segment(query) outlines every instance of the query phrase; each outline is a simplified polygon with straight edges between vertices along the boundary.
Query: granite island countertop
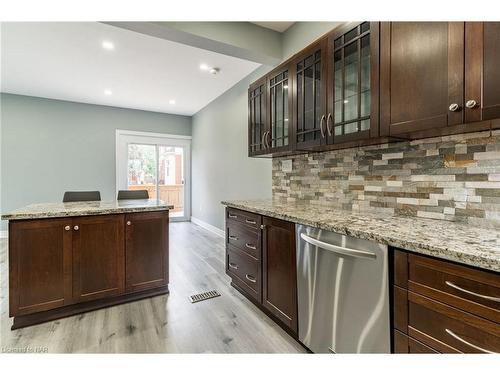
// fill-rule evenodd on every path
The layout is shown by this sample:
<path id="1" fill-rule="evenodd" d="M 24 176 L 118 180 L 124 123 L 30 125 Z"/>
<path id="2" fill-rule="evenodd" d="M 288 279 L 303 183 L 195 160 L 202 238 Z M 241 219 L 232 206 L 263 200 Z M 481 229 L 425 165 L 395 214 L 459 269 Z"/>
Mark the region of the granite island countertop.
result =
<path id="1" fill-rule="evenodd" d="M 126 200 L 104 201 L 71 202 L 63 203 L 42 203 L 32 204 L 12 211 L 1 216 L 1 220 L 19 220 L 66 217 L 100 215 L 138 212 L 161 211 L 173 209 L 173 205 L 167 204 L 160 200 L 152 199 L 142 199 L 140 200 Z"/>
<path id="2" fill-rule="evenodd" d="M 483 228 L 447 221 L 431 219 L 394 216 L 372 213 L 361 213 L 308 204 L 292 203 L 273 200 L 241 200 L 239 201 L 221 201 L 223 205 L 297 223 L 311 226 L 363 239 L 371 240 L 410 251 L 453 261 L 493 271 L 500 272 L 500 230 Z"/>

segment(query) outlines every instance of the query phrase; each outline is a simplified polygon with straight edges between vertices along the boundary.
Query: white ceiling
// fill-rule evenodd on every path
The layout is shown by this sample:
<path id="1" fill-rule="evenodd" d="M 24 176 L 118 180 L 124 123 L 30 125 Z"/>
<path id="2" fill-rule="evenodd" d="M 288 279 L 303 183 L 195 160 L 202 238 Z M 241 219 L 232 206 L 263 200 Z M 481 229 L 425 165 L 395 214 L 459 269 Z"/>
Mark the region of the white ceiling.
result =
<path id="1" fill-rule="evenodd" d="M 1 42 L 1 91 L 11 93 L 88 103 L 162 112 L 189 115 L 195 113 L 247 75 L 261 65 L 256 63 L 181 44 L 96 22 L 64 23 L 2 23 Z M 220 73 L 215 76 L 203 71 L 198 67 L 203 63 L 220 68 Z M 111 51 L 102 49 L 102 40 L 112 41 L 116 47 Z M 112 95 L 104 95 L 107 89 L 112 90 Z M 173 99 L 177 102 L 174 106 L 168 102 Z"/>
<path id="2" fill-rule="evenodd" d="M 296 22 L 251 22 L 255 24 L 281 33 L 285 31 Z"/>

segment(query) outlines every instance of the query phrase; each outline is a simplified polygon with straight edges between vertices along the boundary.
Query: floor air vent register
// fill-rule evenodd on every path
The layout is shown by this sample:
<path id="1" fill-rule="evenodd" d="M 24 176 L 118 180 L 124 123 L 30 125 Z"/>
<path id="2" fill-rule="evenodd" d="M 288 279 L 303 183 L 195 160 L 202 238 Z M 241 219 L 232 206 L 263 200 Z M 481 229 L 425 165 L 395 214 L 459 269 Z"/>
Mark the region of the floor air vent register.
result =
<path id="1" fill-rule="evenodd" d="M 213 298 L 220 296 L 219 292 L 215 290 L 210 291 L 192 295 L 189 298 L 189 299 L 191 303 L 194 303 L 199 302 Z"/>

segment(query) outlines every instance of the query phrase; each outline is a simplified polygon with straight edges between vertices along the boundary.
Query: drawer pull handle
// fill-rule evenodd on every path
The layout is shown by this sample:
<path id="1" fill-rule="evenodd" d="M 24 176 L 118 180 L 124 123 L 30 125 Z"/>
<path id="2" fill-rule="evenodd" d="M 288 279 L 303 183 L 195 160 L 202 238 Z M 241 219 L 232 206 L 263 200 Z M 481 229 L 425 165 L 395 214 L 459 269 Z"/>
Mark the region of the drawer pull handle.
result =
<path id="1" fill-rule="evenodd" d="M 256 250 L 256 246 L 254 246 L 250 244 L 246 243 L 245 246 L 250 249 L 255 250 Z"/>
<path id="2" fill-rule="evenodd" d="M 255 226 L 256 222 L 256 221 L 251 220 L 247 219 L 246 220 L 245 219 L 246 223 L 250 224 L 254 224 Z"/>
<path id="3" fill-rule="evenodd" d="M 445 329 L 446 333 L 448 334 L 457 340 L 471 347 L 484 353 L 493 354 L 497 354 L 497 353 L 484 349 L 469 342 L 460 337 L 452 331 L 448 329 Z"/>
<path id="4" fill-rule="evenodd" d="M 239 216 L 230 214 L 228 215 L 230 219 L 231 218 L 235 219 Z"/>
<path id="5" fill-rule="evenodd" d="M 238 239 L 238 237 L 229 235 L 229 239 L 235 241 L 239 240 Z"/>
<path id="6" fill-rule="evenodd" d="M 256 283 L 256 279 L 250 275 L 246 274 L 245 276 L 247 280 L 248 280 L 253 283 Z"/>
<path id="7" fill-rule="evenodd" d="M 229 267 L 236 270 L 238 269 L 238 265 L 234 263 L 229 262 Z"/>
<path id="8" fill-rule="evenodd" d="M 445 281 L 445 284 L 450 287 L 465 293 L 481 298 L 492 301 L 499 302 L 500 302 L 500 298 L 499 297 L 495 297 L 479 294 L 460 287 L 451 282 L 447 281 Z"/>

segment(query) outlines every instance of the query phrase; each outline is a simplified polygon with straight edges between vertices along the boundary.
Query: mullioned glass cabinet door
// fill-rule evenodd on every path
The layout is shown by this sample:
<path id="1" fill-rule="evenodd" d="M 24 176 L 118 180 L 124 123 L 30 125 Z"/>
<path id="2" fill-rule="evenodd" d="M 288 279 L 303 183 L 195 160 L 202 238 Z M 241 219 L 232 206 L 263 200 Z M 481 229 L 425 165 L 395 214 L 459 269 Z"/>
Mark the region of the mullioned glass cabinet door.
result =
<path id="1" fill-rule="evenodd" d="M 249 110 L 248 111 L 249 119 L 248 117 L 249 139 L 248 144 L 249 148 L 248 152 L 250 156 L 265 153 L 266 147 L 266 140 L 263 138 L 267 135 L 266 114 L 266 79 L 261 79 L 249 88 L 248 99 Z"/>
<path id="2" fill-rule="evenodd" d="M 326 51 L 326 39 L 309 48 L 294 60 L 292 68 L 294 73 L 293 117 L 297 149 L 306 149 L 320 145 L 326 142 L 326 63 L 325 59 Z"/>
<path id="3" fill-rule="evenodd" d="M 292 120 L 291 97 L 290 73 L 288 67 L 277 71 L 271 72 L 269 76 L 268 86 L 269 90 L 268 94 L 269 102 L 269 119 L 270 131 L 267 142 L 274 151 L 285 150 L 289 149 L 291 142 L 291 133 L 290 129 Z"/>
<path id="4" fill-rule="evenodd" d="M 335 34 L 329 39 L 329 48 L 333 50 L 329 55 L 331 59 L 329 73 L 329 111 L 327 121 L 327 128 L 330 138 L 330 142 L 338 143 L 356 139 L 369 138 L 373 122 L 378 123 L 378 119 L 374 119 L 372 115 L 373 97 L 379 87 L 372 87 L 374 63 L 373 59 L 378 59 L 378 55 L 374 56 L 374 44 L 378 43 L 375 37 L 378 33 L 377 23 L 364 22 L 353 27 L 341 35 Z M 376 35 L 372 35 L 372 28 L 375 28 Z"/>

